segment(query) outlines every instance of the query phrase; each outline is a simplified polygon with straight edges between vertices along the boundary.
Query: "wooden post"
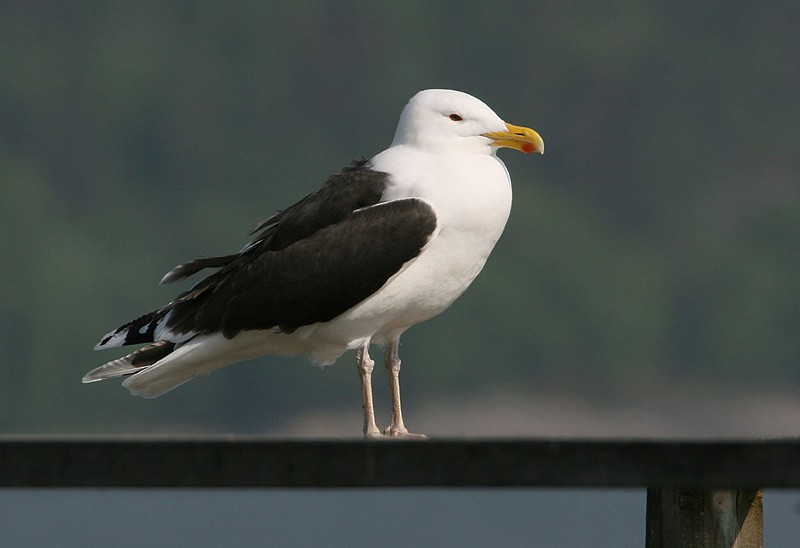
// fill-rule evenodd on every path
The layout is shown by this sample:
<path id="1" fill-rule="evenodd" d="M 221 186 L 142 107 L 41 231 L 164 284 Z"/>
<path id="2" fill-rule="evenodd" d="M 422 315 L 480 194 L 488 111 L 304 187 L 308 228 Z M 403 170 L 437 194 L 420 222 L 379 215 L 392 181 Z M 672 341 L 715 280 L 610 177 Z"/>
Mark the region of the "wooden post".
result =
<path id="1" fill-rule="evenodd" d="M 697 548 L 763 548 L 763 490 L 748 489 L 744 490 L 729 489 L 701 490 L 650 487 L 647 493 L 646 548 L 670 548 L 674 547 Z"/>

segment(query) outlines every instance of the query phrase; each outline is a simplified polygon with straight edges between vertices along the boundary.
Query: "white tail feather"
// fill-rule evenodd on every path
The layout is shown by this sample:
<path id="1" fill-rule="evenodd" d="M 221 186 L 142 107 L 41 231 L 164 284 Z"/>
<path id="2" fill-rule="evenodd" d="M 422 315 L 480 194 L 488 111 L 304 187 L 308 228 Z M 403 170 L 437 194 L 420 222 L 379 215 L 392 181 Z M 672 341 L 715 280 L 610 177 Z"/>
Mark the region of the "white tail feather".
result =
<path id="1" fill-rule="evenodd" d="M 237 348 L 235 340 L 225 339 L 220 333 L 207 336 L 197 337 L 181 346 L 167 356 L 152 365 L 146 367 L 126 379 L 122 385 L 130 390 L 132 394 L 146 398 L 155 398 L 166 393 L 196 377 L 208 374 L 215 370 L 256 355 L 244 348 Z"/>
<path id="2" fill-rule="evenodd" d="M 142 368 L 131 366 L 131 359 L 134 354 L 130 354 L 121 358 L 109 362 L 88 372 L 82 379 L 82 383 L 88 383 L 95 382 L 111 378 L 123 376 L 134 372 Z"/>

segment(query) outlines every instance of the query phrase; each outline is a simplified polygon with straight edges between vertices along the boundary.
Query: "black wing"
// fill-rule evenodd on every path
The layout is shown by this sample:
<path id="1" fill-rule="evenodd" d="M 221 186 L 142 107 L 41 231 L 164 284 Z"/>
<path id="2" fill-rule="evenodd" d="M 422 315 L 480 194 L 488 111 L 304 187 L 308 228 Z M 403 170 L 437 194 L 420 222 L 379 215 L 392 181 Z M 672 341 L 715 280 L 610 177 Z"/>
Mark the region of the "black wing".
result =
<path id="1" fill-rule="evenodd" d="M 244 330 L 278 328 L 286 333 L 304 325 L 329 321 L 367 298 L 379 289 L 410 260 L 418 255 L 436 228 L 436 215 L 426 201 L 410 198 L 380 204 L 353 211 L 347 217 L 277 251 L 271 250 L 265 245 L 256 252 L 247 253 L 173 302 L 167 328 L 174 333 L 206 333 L 220 331 L 229 338 Z"/>
<path id="2" fill-rule="evenodd" d="M 169 317 L 167 328 L 175 334 L 220 332 L 231 338 L 241 330 L 278 328 L 288 333 L 300 326 L 330 320 L 363 300 L 376 291 L 409 260 L 415 257 L 428 241 L 436 226 L 435 214 L 426 202 L 414 198 L 378 204 L 386 185 L 388 175 L 368 168 L 363 159 L 330 178 L 315 192 L 256 226 L 250 234 L 258 234 L 239 254 L 199 259 L 179 266 L 166 274 L 161 283 L 169 283 L 192 275 L 205 268 L 219 268 L 166 306 L 126 324 L 104 337 L 97 347 L 153 342 L 157 328 Z"/>

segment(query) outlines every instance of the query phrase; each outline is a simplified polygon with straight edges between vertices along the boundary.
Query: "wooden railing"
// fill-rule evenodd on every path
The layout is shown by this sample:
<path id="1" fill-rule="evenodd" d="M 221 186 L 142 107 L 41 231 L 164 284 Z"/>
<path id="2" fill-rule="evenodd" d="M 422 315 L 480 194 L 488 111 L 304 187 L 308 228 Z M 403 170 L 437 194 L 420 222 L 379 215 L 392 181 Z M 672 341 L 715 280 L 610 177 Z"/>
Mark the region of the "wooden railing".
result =
<path id="1" fill-rule="evenodd" d="M 247 487 L 254 488 L 287 487 L 341 488 L 356 487 L 429 487 L 452 488 L 501 487 L 531 488 L 542 487 L 647 488 L 647 547 L 702 546 L 762 546 L 761 488 L 800 488 L 800 439 L 731 441 L 442 439 L 421 441 L 289 440 L 234 436 L 178 437 L 0 437 L 0 487 L 137 487 Z"/>

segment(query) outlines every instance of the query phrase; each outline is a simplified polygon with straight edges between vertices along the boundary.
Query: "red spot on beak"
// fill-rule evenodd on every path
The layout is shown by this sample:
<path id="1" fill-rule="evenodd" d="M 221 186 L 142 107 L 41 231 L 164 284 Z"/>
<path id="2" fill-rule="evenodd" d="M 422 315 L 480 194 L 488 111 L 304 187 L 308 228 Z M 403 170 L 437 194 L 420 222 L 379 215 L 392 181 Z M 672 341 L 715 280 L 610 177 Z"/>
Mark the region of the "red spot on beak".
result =
<path id="1" fill-rule="evenodd" d="M 522 152 L 529 154 L 535 151 L 535 147 L 533 144 L 529 143 L 524 143 L 522 146 Z"/>

